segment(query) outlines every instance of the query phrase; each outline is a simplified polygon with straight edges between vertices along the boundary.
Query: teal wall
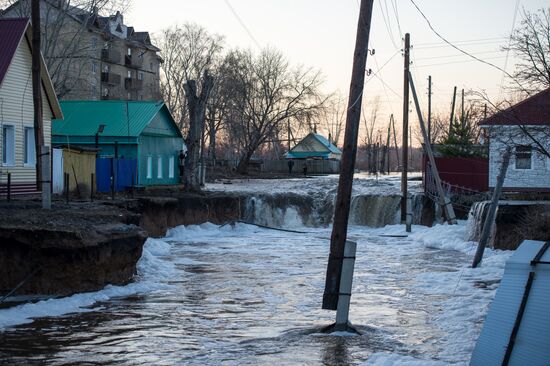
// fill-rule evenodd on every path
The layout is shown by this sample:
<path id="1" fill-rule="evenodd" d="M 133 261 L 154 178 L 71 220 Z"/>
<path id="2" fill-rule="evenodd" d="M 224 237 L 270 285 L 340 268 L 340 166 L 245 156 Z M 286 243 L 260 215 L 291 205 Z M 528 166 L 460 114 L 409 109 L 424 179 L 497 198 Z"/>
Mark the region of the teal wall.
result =
<path id="1" fill-rule="evenodd" d="M 164 136 L 158 136 L 142 135 L 139 139 L 139 184 L 144 186 L 153 185 L 158 185 L 175 184 L 179 183 L 178 155 L 183 145 L 183 141 L 180 137 Z M 151 162 L 151 175 L 147 177 L 148 169 L 148 161 L 149 157 Z M 161 176 L 159 179 L 159 158 L 161 163 Z M 173 177 L 169 176 L 171 163 L 173 171 Z M 169 160 L 172 156 L 172 161 Z"/>

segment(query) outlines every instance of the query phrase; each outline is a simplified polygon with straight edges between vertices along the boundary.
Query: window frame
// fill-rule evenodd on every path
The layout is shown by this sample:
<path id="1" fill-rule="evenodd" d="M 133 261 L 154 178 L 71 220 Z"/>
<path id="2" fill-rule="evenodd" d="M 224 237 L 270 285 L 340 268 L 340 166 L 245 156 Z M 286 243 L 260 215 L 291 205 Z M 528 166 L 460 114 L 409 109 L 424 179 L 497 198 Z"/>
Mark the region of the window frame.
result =
<path id="1" fill-rule="evenodd" d="M 514 169 L 517 170 L 521 171 L 532 170 L 533 168 L 533 149 L 531 145 L 516 145 L 514 149 Z M 529 167 L 518 167 L 518 161 L 522 161 L 528 159 L 529 165 Z M 518 151 L 518 149 L 522 150 L 524 151 Z"/>
<path id="2" fill-rule="evenodd" d="M 34 127 L 30 126 L 25 126 L 23 132 L 23 148 L 24 152 L 23 159 L 24 166 L 31 167 L 36 166 L 36 157 Z M 32 142 L 29 142 L 29 135 L 31 138 Z M 33 147 L 30 150 L 29 147 Z M 33 154 L 29 154 L 30 151 Z M 29 134 L 30 131 L 30 136 Z"/>
<path id="3" fill-rule="evenodd" d="M 3 124 L 2 127 L 2 166 L 10 167 L 15 166 L 15 162 L 16 158 L 15 153 L 15 126 L 11 124 Z M 8 149 L 7 136 L 6 131 L 11 130 L 11 136 L 10 140 L 11 144 L 10 151 L 12 155 L 8 154 Z M 9 161 L 8 157 L 12 157 Z"/>
<path id="4" fill-rule="evenodd" d="M 169 158 L 168 169 L 168 178 L 170 178 L 171 179 L 175 177 L 175 158 L 174 156 L 170 156 Z"/>
<path id="5" fill-rule="evenodd" d="M 153 175 L 153 171 L 152 156 L 147 156 L 146 161 L 146 179 L 152 179 Z"/>
<path id="6" fill-rule="evenodd" d="M 157 159 L 157 179 L 163 179 L 163 160 L 162 156 L 158 156 Z"/>

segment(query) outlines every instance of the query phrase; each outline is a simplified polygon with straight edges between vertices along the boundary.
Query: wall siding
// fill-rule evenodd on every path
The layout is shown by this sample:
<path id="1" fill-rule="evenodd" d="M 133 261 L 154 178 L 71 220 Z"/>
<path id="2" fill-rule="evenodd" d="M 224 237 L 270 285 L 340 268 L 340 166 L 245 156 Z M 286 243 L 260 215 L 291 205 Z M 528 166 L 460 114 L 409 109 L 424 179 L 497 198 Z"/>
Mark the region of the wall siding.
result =
<path id="1" fill-rule="evenodd" d="M 503 185 L 503 189 L 519 190 L 523 189 L 527 190 L 546 189 L 550 188 L 550 160 L 539 152 L 532 151 L 532 165 L 531 169 L 515 169 L 515 162 L 514 145 L 534 145 L 531 139 L 521 134 L 518 127 L 512 126 L 500 126 L 497 128 L 493 128 L 490 132 L 489 187 L 494 187 L 496 184 L 496 178 L 499 173 L 502 160 L 502 156 L 507 146 L 512 146 L 512 153 L 505 180 Z M 547 150 L 550 150 L 550 142 L 543 135 L 539 136 L 534 132 L 535 138 L 544 145 Z"/>
<path id="2" fill-rule="evenodd" d="M 139 162 L 139 184 L 147 186 L 152 185 L 162 185 L 177 184 L 179 181 L 178 156 L 179 152 L 182 148 L 183 144 L 183 140 L 179 137 L 141 135 L 140 137 Z M 147 178 L 147 156 L 151 156 L 153 160 L 152 168 L 152 178 Z M 170 157 L 174 157 L 173 163 L 174 165 L 174 177 L 170 179 L 168 175 L 169 169 L 168 165 Z M 158 174 L 157 159 L 162 156 L 162 163 L 163 167 L 162 171 L 163 175 L 161 179 L 157 178 Z"/>
<path id="3" fill-rule="evenodd" d="M 0 166 L 0 183 L 6 183 L 7 179 L 7 173 L 12 173 L 12 183 L 31 183 L 35 182 L 35 167 L 24 166 L 24 127 L 33 127 L 33 110 L 32 87 L 31 72 L 32 66 L 30 49 L 25 39 L 23 39 L 18 48 L 6 75 L 0 87 L 0 125 L 8 124 L 14 126 L 15 138 L 15 166 Z M 52 114 L 48 104 L 45 92 L 42 90 L 43 107 L 44 133 L 45 146 L 51 146 L 51 124 Z M 3 140 L 0 137 L 0 152 L 1 152 Z"/>

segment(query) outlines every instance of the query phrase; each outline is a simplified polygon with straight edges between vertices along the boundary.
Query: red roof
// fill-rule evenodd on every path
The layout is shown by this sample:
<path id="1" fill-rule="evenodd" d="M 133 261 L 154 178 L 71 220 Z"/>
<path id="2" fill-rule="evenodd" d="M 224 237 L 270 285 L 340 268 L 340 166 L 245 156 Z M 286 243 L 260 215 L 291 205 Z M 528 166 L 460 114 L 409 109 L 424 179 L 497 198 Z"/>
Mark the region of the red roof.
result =
<path id="1" fill-rule="evenodd" d="M 550 88 L 547 89 L 532 96 L 504 110 L 498 112 L 485 120 L 479 122 L 479 125 L 550 125 Z"/>
<path id="2" fill-rule="evenodd" d="M 28 18 L 6 18 L 0 20 L 0 84 L 2 83 L 20 42 L 26 30 L 29 23 Z"/>

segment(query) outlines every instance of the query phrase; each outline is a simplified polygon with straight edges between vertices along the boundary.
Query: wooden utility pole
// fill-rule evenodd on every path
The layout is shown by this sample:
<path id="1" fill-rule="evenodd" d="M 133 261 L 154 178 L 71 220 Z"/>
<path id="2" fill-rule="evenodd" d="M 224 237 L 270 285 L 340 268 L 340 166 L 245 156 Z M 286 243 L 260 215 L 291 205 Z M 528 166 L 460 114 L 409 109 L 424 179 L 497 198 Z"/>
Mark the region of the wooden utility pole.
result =
<path id="1" fill-rule="evenodd" d="M 391 117 L 388 126 L 387 133 L 386 142 L 383 153 L 383 157 L 382 170 L 384 170 L 384 168 L 389 175 L 390 172 L 390 168 L 389 159 L 390 161 L 389 152 L 390 141 L 391 127 Z"/>
<path id="2" fill-rule="evenodd" d="M 32 33 L 32 80 L 33 94 L 34 116 L 34 133 L 35 141 L 36 163 L 36 180 L 37 188 L 41 187 L 42 179 L 42 175 L 41 148 L 44 144 L 43 129 L 43 118 L 41 92 L 41 82 L 40 47 L 41 43 L 40 8 L 40 0 L 32 0 L 31 9 Z"/>
<path id="3" fill-rule="evenodd" d="M 402 194 L 401 205 L 401 221 L 404 222 L 406 221 L 408 187 L 407 185 L 408 159 L 408 136 L 409 126 L 408 122 L 409 100 L 409 76 L 410 54 L 410 33 L 405 33 L 404 60 L 404 74 L 403 97 L 403 124 L 402 153 L 402 166 L 401 189 Z"/>
<path id="4" fill-rule="evenodd" d="M 431 75 L 429 75 L 428 80 L 428 127 L 428 137 L 430 144 L 432 140 L 431 137 L 431 106 L 432 86 L 432 79 Z"/>
<path id="5" fill-rule="evenodd" d="M 336 310 L 338 305 L 338 299 L 340 291 L 340 281 L 346 240 L 354 170 L 357 151 L 357 143 L 359 127 L 367 56 L 373 4 L 373 0 L 361 0 L 355 48 L 351 82 L 348 103 L 345 132 L 338 189 L 336 200 L 330 248 L 330 253 L 327 267 L 326 280 L 322 306 L 323 309 Z"/>
<path id="6" fill-rule="evenodd" d="M 464 93 L 464 89 L 462 89 L 461 94 L 461 116 L 460 120 L 461 122 L 461 126 L 464 127 L 465 123 L 465 117 L 464 102 L 464 98 L 465 94 Z"/>
<path id="7" fill-rule="evenodd" d="M 396 136 L 395 121 L 392 113 L 390 117 L 393 133 L 393 138 L 396 155 L 396 162 L 397 166 L 399 166 L 400 158 L 399 153 L 399 149 L 397 143 Z"/>
<path id="8" fill-rule="evenodd" d="M 445 213 L 448 224 L 456 224 L 456 217 L 451 203 L 449 199 L 445 197 L 445 193 L 442 186 L 432 149 L 431 145 L 428 141 L 428 137 L 416 91 L 413 80 L 411 75 L 409 75 L 410 81 L 410 85 L 419 121 L 424 142 L 424 148 L 428 157 L 438 193 L 439 202 Z"/>
<path id="9" fill-rule="evenodd" d="M 510 159 L 511 149 L 509 146 L 503 155 L 503 159 L 495 188 L 494 189 L 490 207 L 485 219 L 480 240 L 472 264 L 472 268 L 476 268 L 482 260 L 483 254 L 492 229 L 493 224 L 495 220 L 495 216 L 502 187 L 506 174 Z"/>
<path id="10" fill-rule="evenodd" d="M 449 132 L 449 136 L 451 133 L 454 120 L 454 112 L 455 108 L 456 98 L 457 87 L 455 86 L 454 88 L 452 102 L 450 118 Z"/>

